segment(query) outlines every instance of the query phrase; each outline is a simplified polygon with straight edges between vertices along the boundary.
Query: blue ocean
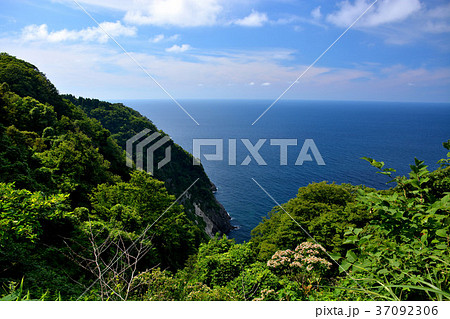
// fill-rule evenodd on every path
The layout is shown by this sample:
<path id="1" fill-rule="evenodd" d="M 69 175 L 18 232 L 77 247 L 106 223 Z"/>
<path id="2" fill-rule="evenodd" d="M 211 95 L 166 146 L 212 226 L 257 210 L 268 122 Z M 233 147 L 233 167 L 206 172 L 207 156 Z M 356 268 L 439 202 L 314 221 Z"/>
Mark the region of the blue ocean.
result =
<path id="1" fill-rule="evenodd" d="M 202 157 L 202 163 L 209 177 L 218 189 L 216 196 L 232 217 L 232 224 L 238 228 L 228 235 L 238 242 L 248 241 L 252 229 L 271 211 L 275 204 L 254 181 L 257 181 L 278 203 L 283 203 L 296 196 L 298 189 L 313 182 L 326 181 L 340 183 L 362 184 L 380 189 L 389 187 L 387 177 L 380 174 L 360 157 L 366 156 L 385 162 L 387 167 L 396 169 L 398 175 L 407 175 L 415 157 L 426 162 L 430 170 L 438 167 L 437 161 L 447 155 L 442 143 L 450 138 L 450 104 L 371 102 L 298 101 L 288 100 L 280 101 L 256 123 L 251 125 L 272 102 L 261 100 L 180 100 L 180 104 L 199 122 L 199 126 L 173 102 L 168 100 L 128 100 L 120 102 L 135 109 L 150 119 L 162 130 L 171 136 L 173 140 L 189 152 L 193 153 L 193 139 L 223 139 L 223 160 L 209 161 Z M 312 138 L 326 165 L 318 165 L 313 155 L 311 161 L 306 161 L 301 165 L 295 165 L 303 144 L 308 139 Z M 240 165 L 250 153 L 241 139 L 247 139 L 254 145 L 261 140 L 265 140 L 258 151 L 267 165 L 259 165 L 252 156 L 249 165 Z M 293 145 L 287 147 L 287 165 L 280 165 L 280 146 L 271 145 L 270 139 L 284 139 L 297 140 L 297 146 Z M 229 140 L 236 140 L 236 165 L 229 165 Z M 215 153 L 215 146 L 202 146 L 202 154 Z"/>

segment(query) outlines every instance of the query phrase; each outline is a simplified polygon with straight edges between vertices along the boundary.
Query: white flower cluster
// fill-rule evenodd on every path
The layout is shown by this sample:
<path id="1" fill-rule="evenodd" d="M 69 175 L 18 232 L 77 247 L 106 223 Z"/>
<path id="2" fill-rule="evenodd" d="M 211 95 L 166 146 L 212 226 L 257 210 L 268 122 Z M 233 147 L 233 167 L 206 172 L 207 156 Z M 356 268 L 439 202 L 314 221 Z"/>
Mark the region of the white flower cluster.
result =
<path id="1" fill-rule="evenodd" d="M 304 242 L 296 247 L 294 251 L 291 250 L 277 251 L 267 263 L 267 266 L 276 269 L 289 269 L 293 270 L 295 269 L 300 271 L 305 270 L 309 272 L 313 270 L 328 270 L 332 264 L 324 258 L 320 257 L 320 254 L 326 250 L 321 245 L 308 242 Z"/>

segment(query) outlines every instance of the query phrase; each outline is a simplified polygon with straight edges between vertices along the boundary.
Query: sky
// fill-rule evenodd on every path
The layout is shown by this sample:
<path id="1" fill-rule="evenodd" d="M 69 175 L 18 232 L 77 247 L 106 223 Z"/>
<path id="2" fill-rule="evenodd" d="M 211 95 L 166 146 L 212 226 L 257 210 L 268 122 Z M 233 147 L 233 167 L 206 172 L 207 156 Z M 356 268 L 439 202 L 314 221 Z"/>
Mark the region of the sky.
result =
<path id="1" fill-rule="evenodd" d="M 168 99 L 168 93 L 176 99 L 276 99 L 300 77 L 298 81 L 283 95 L 282 99 L 321 100 L 356 100 L 422 102 L 450 102 L 450 0 L 379 0 L 371 7 L 374 0 L 163 0 L 0 0 L 0 50 L 33 63 L 54 83 L 61 93 L 69 93 L 79 96 L 109 100 L 136 99 Z M 355 23 L 359 16 L 370 7 L 368 11 Z"/>

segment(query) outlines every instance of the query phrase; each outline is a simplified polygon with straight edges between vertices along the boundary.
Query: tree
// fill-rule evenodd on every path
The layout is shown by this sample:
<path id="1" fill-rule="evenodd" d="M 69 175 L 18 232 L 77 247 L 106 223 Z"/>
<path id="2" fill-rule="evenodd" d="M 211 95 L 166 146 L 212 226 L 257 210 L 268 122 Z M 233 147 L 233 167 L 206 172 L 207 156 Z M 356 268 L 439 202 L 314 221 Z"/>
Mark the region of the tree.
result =
<path id="1" fill-rule="evenodd" d="M 311 238 L 298 226 L 300 225 L 330 252 L 341 252 L 345 250 L 343 246 L 344 235 L 348 227 L 362 226 L 374 216 L 355 202 L 357 190 L 364 187 L 357 187 L 347 184 L 339 185 L 322 182 L 311 184 L 305 187 L 300 188 L 296 197 L 283 205 L 283 210 L 276 206 L 269 214 L 269 218 L 265 218 L 252 232 L 251 242 L 255 244 L 259 260 L 267 260 L 278 250 L 284 250 L 296 246 Z"/>

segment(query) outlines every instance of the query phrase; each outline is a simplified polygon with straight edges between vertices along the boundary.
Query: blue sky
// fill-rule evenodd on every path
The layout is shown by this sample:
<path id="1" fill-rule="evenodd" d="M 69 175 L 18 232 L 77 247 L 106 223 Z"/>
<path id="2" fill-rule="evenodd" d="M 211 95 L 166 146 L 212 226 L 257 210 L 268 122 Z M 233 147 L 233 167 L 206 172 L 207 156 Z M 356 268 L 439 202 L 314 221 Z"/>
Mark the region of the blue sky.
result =
<path id="1" fill-rule="evenodd" d="M 177 99 L 190 98 L 275 99 L 332 43 L 367 9 L 374 0 L 351 0 L 341 1 L 319 0 L 238 0 L 76 0 L 101 24 L 101 28 L 72 0 L 1 0 L 0 5 L 0 50 L 31 62 L 47 75 L 61 92 L 109 100 L 137 98 L 167 98 L 166 94 L 104 33 L 103 28 L 169 92 Z M 450 2 L 441 0 L 379 0 L 282 98 L 291 99 L 417 101 L 450 102 Z"/>

